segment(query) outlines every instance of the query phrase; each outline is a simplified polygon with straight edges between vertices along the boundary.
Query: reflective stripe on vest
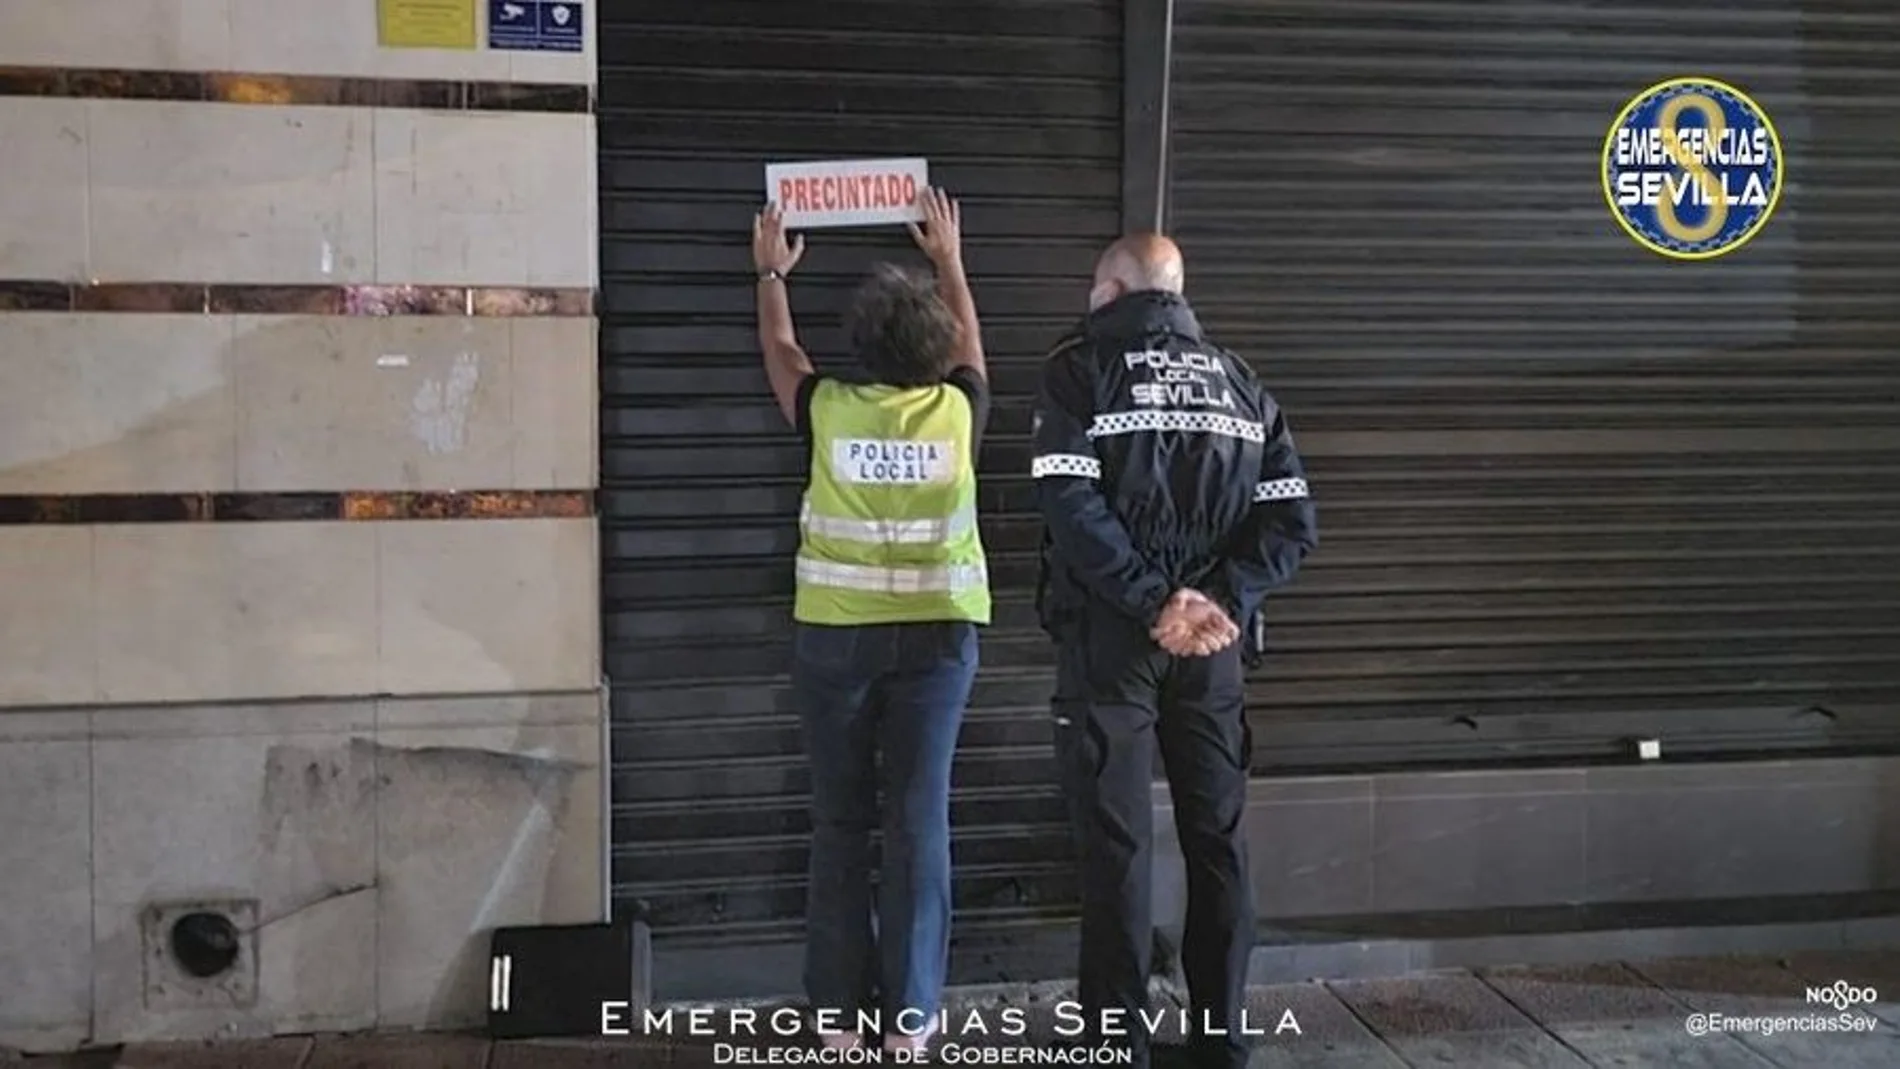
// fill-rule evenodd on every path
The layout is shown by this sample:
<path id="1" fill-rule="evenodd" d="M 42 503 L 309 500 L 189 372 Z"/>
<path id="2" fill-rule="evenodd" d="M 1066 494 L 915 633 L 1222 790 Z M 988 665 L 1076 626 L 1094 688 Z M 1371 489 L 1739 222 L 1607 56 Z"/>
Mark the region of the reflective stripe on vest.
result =
<path id="1" fill-rule="evenodd" d="M 808 534 L 847 541 L 877 544 L 928 544 L 945 543 L 969 531 L 976 523 L 975 509 L 962 509 L 947 519 L 885 520 L 866 520 L 824 515 L 814 512 L 807 499 L 801 510 L 801 526 Z"/>
<path id="2" fill-rule="evenodd" d="M 797 560 L 797 578 L 801 583 L 861 591 L 898 594 L 915 593 L 958 593 L 983 587 L 987 581 L 986 567 L 982 564 L 926 568 L 894 568 L 854 565 L 813 560 L 802 556 Z"/>

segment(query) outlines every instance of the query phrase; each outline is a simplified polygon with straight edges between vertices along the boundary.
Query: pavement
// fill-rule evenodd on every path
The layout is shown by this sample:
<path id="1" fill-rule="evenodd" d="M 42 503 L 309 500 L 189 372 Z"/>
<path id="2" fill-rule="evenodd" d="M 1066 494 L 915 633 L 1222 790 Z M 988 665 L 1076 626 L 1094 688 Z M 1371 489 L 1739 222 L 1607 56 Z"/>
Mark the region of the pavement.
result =
<path id="1" fill-rule="evenodd" d="M 1399 978 L 1266 986 L 1253 989 L 1247 1027 L 1259 1034 L 1250 1069 L 1574 1069 L 1578 1067 L 1654 1067 L 1668 1069 L 1893 1069 L 1900 1066 L 1900 951 L 1832 952 L 1770 957 L 1679 959 L 1448 971 Z M 768 1024 L 759 1036 L 632 1036 L 607 1039 L 494 1042 L 472 1035 L 434 1034 L 287 1037 L 257 1041 L 142 1045 L 22 1059 L 16 1066 L 0 1053 L 4 1069 L 611 1069 L 812 1064 L 804 1037 L 774 1037 Z M 948 1009 L 954 1035 L 941 1039 L 931 1060 L 940 1065 L 1072 1064 L 1049 1059 L 1066 990 L 1046 986 L 959 990 Z M 1178 996 L 1161 998 L 1163 1042 L 1180 1031 Z M 1827 989 L 1825 1001 L 1810 1000 L 1810 989 Z"/>

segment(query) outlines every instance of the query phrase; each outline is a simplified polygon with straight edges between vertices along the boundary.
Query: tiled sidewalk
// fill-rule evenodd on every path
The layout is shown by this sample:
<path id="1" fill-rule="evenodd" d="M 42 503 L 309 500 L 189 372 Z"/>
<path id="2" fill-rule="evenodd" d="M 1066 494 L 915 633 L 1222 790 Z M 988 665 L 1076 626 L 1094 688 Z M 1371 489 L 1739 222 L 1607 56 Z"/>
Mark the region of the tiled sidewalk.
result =
<path id="1" fill-rule="evenodd" d="M 1264 1037 L 1252 1063 L 1256 1069 L 1322 1069 L 1655 1067 L 1662 1069 L 1893 1069 L 1900 1066 L 1900 952 L 1798 954 L 1790 958 L 1687 959 L 1437 973 L 1410 978 L 1264 987 L 1255 990 L 1249 1024 L 1270 1033 L 1290 1018 L 1300 1029 Z M 454 1034 L 377 1037 L 307 1037 L 211 1045 L 154 1045 L 49 1058 L 28 1058 L 16 1069 L 616 1069 L 642 1067 L 697 1069 L 718 1064 L 714 1040 L 638 1040 L 496 1043 Z M 964 1037 L 966 1046 L 1022 1046 L 1050 1036 L 1055 991 L 1008 995 L 1027 1011 L 1027 1038 Z M 1806 1002 L 1806 990 L 1840 983 L 1878 992 L 1882 1001 L 1842 1011 Z M 952 1014 L 993 1015 L 1004 995 L 971 991 Z M 1865 1031 L 1813 1031 L 1821 1021 L 1858 1023 Z M 963 1058 L 963 1064 L 1036 1064 Z"/>

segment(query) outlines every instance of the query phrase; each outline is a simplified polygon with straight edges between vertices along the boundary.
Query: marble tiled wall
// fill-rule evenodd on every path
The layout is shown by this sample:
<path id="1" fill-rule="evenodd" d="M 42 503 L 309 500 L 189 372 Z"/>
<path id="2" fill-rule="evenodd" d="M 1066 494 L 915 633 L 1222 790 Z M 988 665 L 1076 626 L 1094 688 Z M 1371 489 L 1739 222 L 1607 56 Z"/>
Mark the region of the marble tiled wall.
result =
<path id="1" fill-rule="evenodd" d="M 594 124 L 588 115 L 297 106 L 138 100 L 91 100 L 0 97 L 0 142 L 7 146 L 10 186 L 0 205 L 0 277 L 107 282 L 191 281 L 266 284 L 367 283 L 591 287 L 597 255 Z"/>
<path id="2" fill-rule="evenodd" d="M 267 73 L 581 84 L 595 81 L 595 15 L 599 2 L 584 4 L 586 50 L 572 54 L 377 48 L 376 0 L 60 0 L 56 5 L 24 0 L 0 0 L 0 65 Z M 477 20 L 485 19 L 487 3 L 477 3 Z"/>
<path id="3" fill-rule="evenodd" d="M 374 490 L 532 489 L 590 487 L 597 465 L 596 324 L 589 318 L 371 317 L 33 313 L 0 316 L 0 494 Z"/>
<path id="4" fill-rule="evenodd" d="M 597 529 L 590 516 L 569 518 L 0 524 L 0 872 L 0 1045 L 47 1051 L 92 1041 L 472 1024 L 485 1011 L 485 932 L 496 925 L 597 920 L 604 906 Z M 0 495 L 57 501 L 103 495 L 592 490 L 597 481 L 596 320 L 586 314 L 317 315 L 266 306 L 231 310 L 29 310 L 0 294 Z M 597 285 L 595 124 L 592 115 L 0 95 L 0 135 L 11 180 L 0 193 L 0 283 L 238 286 L 537 287 L 590 293 Z M 593 32 L 580 56 L 380 49 L 370 0 L 66 0 L 53 6 L 0 0 L 0 66 L 592 84 Z M 207 1005 L 148 988 L 145 910 L 198 899 L 256 904 L 255 990 Z"/>
<path id="5" fill-rule="evenodd" d="M 10 572 L 0 607 L 0 644 L 9 670 L 0 673 L 0 700 L 15 707 L 319 698 L 329 696 L 587 690 L 598 680 L 596 536 L 592 519 L 538 519 L 0 527 L 0 557 Z M 0 738 L 8 721 L 0 710 Z"/>
<path id="6" fill-rule="evenodd" d="M 599 707 L 593 695 L 357 700 L 11 713 L 0 751 L 0 811 L 32 831 L 0 833 L 0 862 L 9 874 L 0 938 L 10 968 L 0 999 L 0 1043 L 29 1049 L 65 1049 L 81 1042 L 468 1025 L 485 1007 L 486 947 L 476 934 L 501 923 L 586 923 L 599 912 Z M 154 902 L 249 899 L 257 909 L 255 994 L 246 1006 L 170 1004 L 146 986 L 141 913 Z"/>

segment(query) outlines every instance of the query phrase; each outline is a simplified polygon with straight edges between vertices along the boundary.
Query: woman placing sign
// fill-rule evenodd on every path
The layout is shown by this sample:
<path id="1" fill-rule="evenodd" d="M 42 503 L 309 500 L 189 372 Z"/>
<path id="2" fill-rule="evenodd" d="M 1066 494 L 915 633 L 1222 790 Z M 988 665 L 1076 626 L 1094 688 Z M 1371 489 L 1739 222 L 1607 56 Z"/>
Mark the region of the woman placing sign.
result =
<path id="1" fill-rule="evenodd" d="M 936 279 L 881 264 L 859 290 L 848 318 L 857 374 L 834 378 L 816 372 L 796 336 L 785 287 L 804 250 L 803 236 L 787 242 L 780 205 L 772 204 L 754 219 L 758 330 L 768 379 L 781 409 L 811 446 L 811 474 L 804 498 L 796 576 L 793 696 L 803 724 L 812 780 L 812 837 L 804 979 L 818 1033 L 827 1047 L 858 1047 L 865 1032 L 882 1033 L 886 1049 L 925 1047 L 938 1017 L 947 964 L 951 913 L 949 785 L 953 751 L 978 664 L 977 627 L 990 623 L 991 602 L 976 516 L 975 460 L 990 402 L 977 314 L 961 259 L 959 206 L 939 189 L 920 195 L 924 223 L 909 230 L 936 270 Z M 881 825 L 883 854 L 873 926 L 870 833 Z"/>

